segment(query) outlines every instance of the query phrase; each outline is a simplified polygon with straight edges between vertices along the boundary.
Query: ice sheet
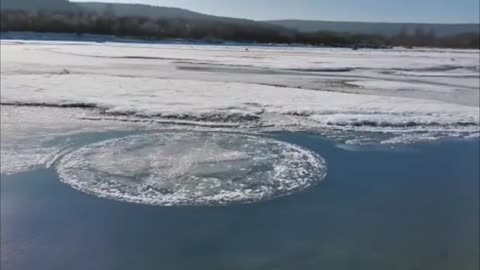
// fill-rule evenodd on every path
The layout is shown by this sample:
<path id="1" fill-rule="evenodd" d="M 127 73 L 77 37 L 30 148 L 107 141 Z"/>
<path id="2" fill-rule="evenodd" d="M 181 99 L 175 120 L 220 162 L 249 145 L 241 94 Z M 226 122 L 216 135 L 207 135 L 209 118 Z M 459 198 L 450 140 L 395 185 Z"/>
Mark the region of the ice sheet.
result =
<path id="1" fill-rule="evenodd" d="M 173 122 L 178 121 L 236 123 L 251 127 L 268 126 L 286 128 L 294 123 L 298 127 L 325 129 L 344 129 L 387 132 L 398 130 L 403 132 L 416 131 L 446 131 L 472 133 L 478 132 L 479 112 L 478 107 L 451 104 L 429 100 L 367 95 L 349 94 L 240 83 L 192 81 L 186 80 L 131 78 L 100 75 L 85 75 L 65 74 L 63 75 L 10 75 L 1 82 L 3 103 L 56 106 L 82 106 L 99 108 L 100 115 L 119 116 L 128 116 L 155 119 L 169 119 Z"/>
<path id="2" fill-rule="evenodd" d="M 356 149 L 371 145 L 391 146 L 442 139 L 477 139 L 480 131 L 479 52 L 466 50 L 353 50 L 318 48 L 259 47 L 210 46 L 64 42 L 1 41 L 1 174 L 12 174 L 42 167 L 51 167 L 56 169 L 62 181 L 76 189 L 96 196 L 129 202 L 164 206 L 181 205 L 218 205 L 253 202 L 290 194 L 318 183 L 327 175 L 327 161 L 307 149 L 266 137 L 261 133 L 271 131 L 308 131 L 333 140 L 347 149 Z"/>
<path id="3" fill-rule="evenodd" d="M 263 47 L 251 46 L 247 52 L 244 47 L 226 46 L 171 45 L 67 42 L 1 41 L 1 55 L 2 147 L 3 160 L 18 160 L 20 156 L 32 157 L 30 164 L 44 164 L 49 156 L 63 150 L 59 145 L 45 152 L 44 139 L 82 131 L 117 127 L 118 123 L 140 127 L 168 124 L 178 128 L 229 129 L 252 132 L 278 130 L 309 130 L 353 143 L 374 142 L 394 143 L 445 138 L 477 138 L 479 131 L 479 51 L 430 49 L 416 50 L 357 50 L 318 48 Z M 9 146 L 26 145 L 23 152 Z M 4 111 L 10 111 L 9 121 L 5 121 Z M 17 150 L 17 156 L 8 156 Z"/>

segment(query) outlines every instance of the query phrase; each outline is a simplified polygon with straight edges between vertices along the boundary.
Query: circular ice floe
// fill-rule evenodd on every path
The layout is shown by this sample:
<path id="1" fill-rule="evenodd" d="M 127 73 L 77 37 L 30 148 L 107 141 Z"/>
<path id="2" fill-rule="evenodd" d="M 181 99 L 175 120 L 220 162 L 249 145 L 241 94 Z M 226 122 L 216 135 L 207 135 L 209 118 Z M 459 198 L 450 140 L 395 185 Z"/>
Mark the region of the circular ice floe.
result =
<path id="1" fill-rule="evenodd" d="M 171 132 L 130 136 L 86 146 L 64 157 L 56 167 L 62 181 L 76 189 L 101 197 L 136 203 L 167 206 L 174 205 L 220 205 L 232 203 L 247 203 L 286 195 L 306 188 L 322 180 L 326 175 L 326 162 L 317 154 L 297 146 L 271 139 L 262 137 L 230 133 Z"/>

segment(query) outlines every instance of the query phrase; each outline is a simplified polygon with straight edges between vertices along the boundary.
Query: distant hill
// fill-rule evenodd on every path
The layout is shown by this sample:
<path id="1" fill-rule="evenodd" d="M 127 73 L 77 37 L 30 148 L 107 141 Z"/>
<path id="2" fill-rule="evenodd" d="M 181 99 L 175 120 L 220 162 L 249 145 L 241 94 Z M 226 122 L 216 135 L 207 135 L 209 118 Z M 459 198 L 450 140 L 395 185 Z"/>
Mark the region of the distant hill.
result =
<path id="1" fill-rule="evenodd" d="M 256 25 L 261 25 L 264 27 L 275 27 L 280 28 L 279 26 L 275 26 L 268 23 L 244 19 L 224 17 L 215 16 L 199 13 L 184 9 L 179 8 L 155 6 L 140 4 L 107 3 L 103 2 L 72 2 L 65 0 L 1 0 L 1 10 L 16 10 L 33 11 L 40 10 L 63 11 L 73 11 L 92 12 L 100 15 L 107 14 L 120 17 L 127 16 L 131 16 L 148 17 L 154 19 L 160 18 L 165 19 L 177 19 L 202 20 L 215 21 L 225 23 L 238 23 Z"/>
<path id="2" fill-rule="evenodd" d="M 95 2 L 76 2 L 77 5 L 84 8 L 97 13 L 97 14 L 112 13 L 116 16 L 138 16 L 154 18 L 160 18 L 171 19 L 175 18 L 196 19 L 206 19 L 213 16 L 207 15 L 183 9 L 179 8 L 163 7 L 146 5 L 142 4 L 127 4 Z"/>
<path id="3" fill-rule="evenodd" d="M 415 31 L 415 29 L 420 28 L 424 31 L 432 31 L 438 36 L 449 36 L 464 33 L 480 33 L 480 28 L 479 24 L 434 24 L 412 23 L 388 23 L 366 22 L 349 22 L 327 21 L 288 20 L 277 20 L 275 21 L 266 21 L 269 23 L 276 25 L 303 32 L 315 32 L 320 31 L 343 32 L 369 34 L 378 34 L 387 36 L 391 36 L 399 33 L 404 30 L 411 33 Z"/>
<path id="4" fill-rule="evenodd" d="M 69 2 L 65 0 L 1 0 L 2 8 L 1 32 L 42 32 L 111 35 L 119 37 L 137 37 L 149 39 L 173 39 L 198 40 L 217 43 L 226 41 L 239 42 L 280 43 L 289 43 L 295 41 L 295 33 L 283 27 L 251 20 L 212 16 L 194 12 L 185 9 L 134 4 L 103 3 L 93 2 Z M 30 12 L 36 10 L 52 11 L 56 14 L 45 14 Z M 82 11 L 75 14 L 68 12 L 56 12 L 61 10 L 70 11 Z M 140 21 L 137 17 L 141 17 Z"/>
<path id="5" fill-rule="evenodd" d="M 153 6 L 142 4 L 126 4 L 116 3 L 94 2 L 71 2 L 67 0 L 1 0 L 1 10 L 23 10 L 28 11 L 43 10 L 66 11 L 86 11 L 93 12 L 100 15 L 107 14 L 121 17 L 124 16 L 137 16 L 142 17 L 170 19 L 178 18 L 195 20 L 200 19 L 222 20 L 229 21 L 247 21 L 247 20 L 228 18 L 219 17 L 207 15 L 179 8 Z"/>
<path id="6" fill-rule="evenodd" d="M 1 10 L 17 10 L 34 11 L 41 10 L 62 11 L 83 11 L 83 9 L 77 5 L 68 1 L 64 0 L 1 0 L 0 3 Z"/>
<path id="7" fill-rule="evenodd" d="M 222 17 L 204 14 L 184 9 L 171 7 L 154 6 L 143 4 L 106 3 L 104 2 L 74 2 L 79 6 L 85 9 L 96 13 L 100 15 L 103 14 L 108 14 L 116 16 L 131 16 L 148 17 L 154 19 L 162 18 L 163 19 L 179 19 L 202 20 L 225 23 L 248 24 L 258 26 L 284 28 L 279 26 L 274 25 L 264 22 L 236 18 Z"/>
<path id="8" fill-rule="evenodd" d="M 480 28 L 479 24 L 431 24 L 318 21 L 289 20 L 271 21 L 258 21 L 243 19 L 213 16 L 178 8 L 154 6 L 139 4 L 130 4 L 87 2 L 72 2 L 65 0 L 1 0 L 1 32 L 44 32 L 67 33 L 83 33 L 129 37 L 165 39 L 206 40 L 210 42 L 221 42 L 225 41 L 292 44 L 293 43 L 328 46 L 365 46 L 374 47 L 397 46 L 419 46 L 465 48 L 480 48 L 479 40 Z M 39 10 L 53 11 L 56 16 L 45 16 L 45 14 L 30 12 Z M 141 21 L 134 17 L 144 17 Z"/>

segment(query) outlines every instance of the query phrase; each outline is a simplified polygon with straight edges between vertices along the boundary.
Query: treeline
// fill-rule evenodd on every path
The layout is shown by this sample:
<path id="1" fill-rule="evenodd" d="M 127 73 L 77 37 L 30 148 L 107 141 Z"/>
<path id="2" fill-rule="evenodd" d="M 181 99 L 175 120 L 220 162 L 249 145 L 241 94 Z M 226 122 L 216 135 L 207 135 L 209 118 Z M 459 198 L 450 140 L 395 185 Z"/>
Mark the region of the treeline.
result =
<path id="1" fill-rule="evenodd" d="M 1 32 L 34 32 L 45 33 L 49 32 L 65 33 L 112 35 L 120 37 L 130 37 L 146 39 L 177 39 L 192 40 L 218 43 L 226 41 L 237 42 L 276 43 L 317 45 L 347 47 L 367 47 L 380 48 L 399 45 L 406 46 L 425 46 L 475 48 L 479 48 L 478 35 L 470 34 L 448 38 L 441 38 L 422 36 L 421 43 L 418 35 L 412 37 L 407 33 L 390 38 L 374 35 L 324 32 L 310 33 L 297 32 L 285 28 L 264 23 L 249 21 L 236 22 L 228 21 L 217 21 L 206 19 L 155 19 L 144 17 L 118 17 L 112 12 L 107 12 L 103 14 L 68 12 L 46 11 L 32 12 L 5 10 L 1 12 Z"/>
<path id="2" fill-rule="evenodd" d="M 288 31 L 267 25 L 259 25 L 222 23 L 205 20 L 175 19 L 154 19 L 143 17 L 118 17 L 106 15 L 97 15 L 89 13 L 48 12 L 44 11 L 35 12 L 13 11 L 2 12 L 1 21 L 1 31 L 22 31 L 66 33 L 112 35 L 122 37 L 135 37 L 147 39 L 184 39 L 218 41 L 222 40 L 233 41 L 254 41 L 263 43 L 272 42 L 288 42 Z"/>
<path id="3" fill-rule="evenodd" d="M 402 29 L 399 34 L 395 35 L 390 39 L 390 43 L 397 46 L 414 47 L 435 47 L 458 48 L 480 48 L 480 37 L 479 33 L 464 33 L 446 37 L 438 37 L 433 29 L 430 29 L 426 31 L 421 27 L 417 27 L 412 31 L 409 32 L 406 28 Z"/>

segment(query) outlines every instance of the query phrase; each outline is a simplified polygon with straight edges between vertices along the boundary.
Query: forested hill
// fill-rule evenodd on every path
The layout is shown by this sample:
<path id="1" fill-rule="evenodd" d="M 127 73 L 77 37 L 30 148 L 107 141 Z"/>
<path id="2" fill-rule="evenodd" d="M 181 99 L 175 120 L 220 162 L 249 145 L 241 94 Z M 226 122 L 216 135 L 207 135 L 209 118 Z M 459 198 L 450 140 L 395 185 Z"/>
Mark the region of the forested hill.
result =
<path id="1" fill-rule="evenodd" d="M 115 4 L 111 3 L 89 2 L 76 2 L 77 5 L 86 9 L 97 13 L 98 14 L 113 14 L 117 16 L 143 16 L 151 18 L 165 18 L 170 19 L 177 18 L 200 19 L 207 19 L 213 17 L 208 15 L 207 15 L 183 9 L 179 8 L 152 6 L 140 4 Z"/>
<path id="2" fill-rule="evenodd" d="M 3 10 L 46 11 L 69 11 L 90 12 L 94 14 L 119 17 L 147 17 L 153 19 L 179 19 L 202 20 L 216 21 L 236 23 L 258 23 L 267 25 L 267 23 L 261 22 L 256 22 L 251 20 L 223 17 L 208 15 L 180 8 L 168 7 L 154 6 L 143 4 L 130 4 L 118 3 L 96 2 L 70 2 L 66 0 L 1 0 L 1 9 Z"/>
<path id="3" fill-rule="evenodd" d="M 76 11 L 80 12 L 85 10 L 76 4 L 65 0 L 1 0 L 0 3 L 1 10 L 13 10 L 36 11 L 41 10 L 60 11 Z"/>
<path id="4" fill-rule="evenodd" d="M 278 20 L 261 22 L 241 19 L 213 16 L 179 8 L 153 6 L 141 4 L 129 4 L 94 2 L 70 2 L 66 0 L 1 0 L 1 10 L 20 10 L 31 11 L 40 10 L 73 11 L 90 12 L 100 15 L 106 15 L 122 17 L 132 16 L 167 19 L 207 20 L 228 23 L 247 23 L 252 24 L 256 23 L 269 24 L 284 27 L 295 31 L 304 32 L 333 32 L 357 34 L 377 35 L 381 35 L 389 37 L 403 33 L 413 33 L 420 30 L 424 32 L 431 32 L 440 37 L 452 36 L 467 33 L 480 33 L 480 24 L 436 24 L 414 23 L 393 23 L 371 22 L 351 22 L 329 21 L 289 20 Z"/>
<path id="5" fill-rule="evenodd" d="M 269 23 L 244 19 L 224 17 L 208 15 L 179 8 L 155 6 L 140 4 L 109 3 L 107 2 L 72 2 L 65 0 L 1 0 L 1 7 L 2 11 L 17 11 L 21 10 L 26 11 L 59 11 L 78 12 L 95 14 L 99 16 L 118 17 L 144 17 L 152 19 L 156 19 L 171 20 L 175 19 L 198 20 L 213 22 L 242 24 L 252 26 L 260 26 L 264 28 L 284 28 L 280 26 L 275 26 Z"/>
<path id="6" fill-rule="evenodd" d="M 277 21 L 266 21 L 272 24 L 303 32 L 316 32 L 320 31 L 343 32 L 390 36 L 396 35 L 402 32 L 412 33 L 419 30 L 426 32 L 433 32 L 438 36 L 442 37 L 456 35 L 464 33 L 480 33 L 480 24 L 437 24 L 415 23 L 391 23 L 369 22 L 350 22 L 328 21 L 287 20 L 279 20 Z"/>
<path id="7" fill-rule="evenodd" d="M 341 23 L 342 27 L 335 27 L 311 32 L 292 29 L 274 23 L 232 18 L 212 16 L 177 8 L 158 7 L 136 4 L 87 3 L 71 2 L 64 0 L 1 0 L 1 32 L 12 32 L 65 33 L 111 35 L 119 37 L 131 37 L 154 40 L 161 39 L 179 39 L 183 40 L 221 43 L 227 41 L 253 43 L 261 43 L 304 44 L 322 46 L 383 48 L 391 46 L 418 46 L 464 48 L 480 48 L 478 29 L 472 26 L 460 28 L 454 31 L 444 25 L 437 28 L 431 27 L 427 29 L 418 26 L 413 29 L 407 29 L 400 24 L 396 29 L 389 29 L 379 26 L 391 24 L 368 24 L 352 23 L 356 28 L 349 24 Z M 335 25 L 336 21 L 330 24 Z"/>
<path id="8" fill-rule="evenodd" d="M 199 20 L 214 21 L 224 23 L 259 24 L 272 27 L 272 23 L 243 19 L 208 15 L 184 9 L 171 7 L 154 6 L 142 4 L 107 3 L 93 2 L 74 2 L 79 6 L 89 11 L 95 12 L 96 14 L 111 15 L 119 17 L 126 17 L 130 16 L 147 17 L 153 19 L 178 19 Z M 279 28 L 283 26 L 275 26 Z"/>

